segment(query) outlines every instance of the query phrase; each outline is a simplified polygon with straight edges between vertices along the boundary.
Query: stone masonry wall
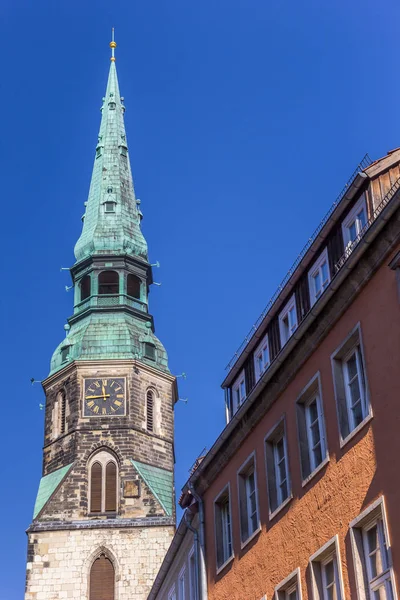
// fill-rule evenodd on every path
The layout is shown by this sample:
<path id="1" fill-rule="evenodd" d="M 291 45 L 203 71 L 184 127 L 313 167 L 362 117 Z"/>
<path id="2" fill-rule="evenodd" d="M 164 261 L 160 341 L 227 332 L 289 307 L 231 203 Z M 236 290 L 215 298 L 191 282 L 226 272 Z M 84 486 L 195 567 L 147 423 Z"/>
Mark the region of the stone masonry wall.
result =
<path id="1" fill-rule="evenodd" d="M 174 526 L 124 529 L 53 531 L 29 533 L 27 573 L 27 584 L 25 600 L 60 600 L 64 599 L 79 600 L 89 597 L 89 577 L 91 566 L 100 553 L 104 552 L 113 563 L 115 571 L 115 600 L 145 600 L 174 534 Z"/>

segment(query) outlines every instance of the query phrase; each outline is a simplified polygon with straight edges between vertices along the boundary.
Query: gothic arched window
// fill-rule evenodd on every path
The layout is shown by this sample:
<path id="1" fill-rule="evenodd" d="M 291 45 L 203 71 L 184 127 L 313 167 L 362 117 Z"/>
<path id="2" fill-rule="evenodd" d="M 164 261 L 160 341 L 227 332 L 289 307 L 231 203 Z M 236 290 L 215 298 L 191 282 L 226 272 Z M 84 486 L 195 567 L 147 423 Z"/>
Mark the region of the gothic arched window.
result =
<path id="1" fill-rule="evenodd" d="M 90 462 L 88 467 L 90 488 L 89 494 L 89 498 L 90 513 L 113 513 L 117 512 L 118 495 L 118 467 L 115 458 L 109 453 L 105 451 L 101 451 L 95 455 Z"/>
<path id="2" fill-rule="evenodd" d="M 90 573 L 90 587 L 89 600 L 115 600 L 115 572 L 113 564 L 109 558 L 103 553 L 93 562 Z"/>
<path id="3" fill-rule="evenodd" d="M 153 432 L 154 430 L 154 393 L 152 390 L 148 390 L 146 396 L 146 427 L 149 432 Z"/>
<path id="4" fill-rule="evenodd" d="M 80 301 L 82 301 L 90 297 L 91 293 L 91 279 L 90 275 L 85 275 L 81 280 L 79 285 L 80 291 Z"/>
<path id="5" fill-rule="evenodd" d="M 119 274 L 115 271 L 104 271 L 99 274 L 98 281 L 98 291 L 99 295 L 112 294 L 119 294 Z"/>
<path id="6" fill-rule="evenodd" d="M 141 298 L 141 281 L 137 276 L 132 274 L 128 274 L 127 279 L 127 295 L 129 296 L 140 300 Z"/>

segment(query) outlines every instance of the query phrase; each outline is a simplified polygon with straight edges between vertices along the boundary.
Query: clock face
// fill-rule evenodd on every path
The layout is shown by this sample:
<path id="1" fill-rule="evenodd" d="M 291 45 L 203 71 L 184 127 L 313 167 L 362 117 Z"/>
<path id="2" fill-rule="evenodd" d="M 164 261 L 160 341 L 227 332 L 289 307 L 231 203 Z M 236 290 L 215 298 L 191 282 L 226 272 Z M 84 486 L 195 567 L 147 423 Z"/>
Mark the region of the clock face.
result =
<path id="1" fill-rule="evenodd" d="M 125 414 L 125 378 L 88 378 L 84 380 L 84 416 L 119 416 Z"/>

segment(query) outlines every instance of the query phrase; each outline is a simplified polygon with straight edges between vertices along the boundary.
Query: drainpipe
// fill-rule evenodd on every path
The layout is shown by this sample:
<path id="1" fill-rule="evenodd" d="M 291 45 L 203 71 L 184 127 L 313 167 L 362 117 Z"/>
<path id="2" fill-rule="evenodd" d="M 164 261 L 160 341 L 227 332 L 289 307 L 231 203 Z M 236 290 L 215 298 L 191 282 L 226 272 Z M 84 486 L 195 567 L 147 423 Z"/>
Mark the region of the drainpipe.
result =
<path id="1" fill-rule="evenodd" d="M 197 600 L 199 587 L 199 538 L 197 529 L 191 525 L 191 519 L 189 522 L 189 512 L 187 509 L 184 514 L 186 525 L 189 530 L 193 533 L 194 539 L 194 546 L 195 568 L 195 598 L 192 600 Z"/>
<path id="2" fill-rule="evenodd" d="M 204 525 L 205 521 L 204 516 L 204 506 L 202 498 L 197 493 L 194 489 L 193 485 L 189 480 L 188 485 L 189 489 L 195 499 L 198 503 L 199 507 L 199 559 L 198 563 L 199 583 L 199 600 L 208 600 L 207 587 L 207 579 L 205 555 L 205 538 Z"/>

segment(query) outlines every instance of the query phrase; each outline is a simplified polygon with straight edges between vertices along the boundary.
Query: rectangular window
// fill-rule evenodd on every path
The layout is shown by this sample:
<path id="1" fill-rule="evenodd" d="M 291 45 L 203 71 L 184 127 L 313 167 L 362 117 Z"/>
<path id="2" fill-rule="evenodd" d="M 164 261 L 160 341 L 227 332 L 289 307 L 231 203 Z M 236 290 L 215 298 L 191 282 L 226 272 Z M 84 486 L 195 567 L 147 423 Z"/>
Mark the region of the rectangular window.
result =
<path id="1" fill-rule="evenodd" d="M 105 212 L 108 213 L 114 213 L 115 211 L 115 203 L 112 201 L 106 201 L 104 204 L 105 208 Z"/>
<path id="2" fill-rule="evenodd" d="M 312 593 L 313 600 L 343 600 L 344 596 L 343 591 L 339 547 L 337 535 L 330 540 L 316 553 L 311 557 L 310 562 Z"/>
<path id="3" fill-rule="evenodd" d="M 300 574 L 300 569 L 297 569 L 292 573 L 275 588 L 274 600 L 301 600 Z"/>
<path id="4" fill-rule="evenodd" d="M 221 568 L 233 555 L 232 539 L 231 520 L 230 493 L 230 489 L 228 485 L 216 499 L 214 504 L 215 524 L 216 555 L 217 561 L 217 569 Z"/>
<path id="5" fill-rule="evenodd" d="M 269 349 L 268 334 L 266 334 L 254 353 L 254 357 L 255 377 L 257 382 L 268 367 L 270 363 L 270 354 Z"/>
<path id="6" fill-rule="evenodd" d="M 326 247 L 320 256 L 308 273 L 308 277 L 310 293 L 311 306 L 317 301 L 329 284 L 330 280 L 330 274 L 327 249 Z"/>
<path id="7" fill-rule="evenodd" d="M 233 414 L 237 412 L 237 411 L 243 403 L 246 397 L 246 392 L 245 375 L 243 370 L 235 382 L 232 387 Z"/>
<path id="8" fill-rule="evenodd" d="M 360 328 L 358 324 L 341 346 L 331 357 L 332 363 L 335 391 L 341 436 L 342 440 L 346 440 L 349 435 L 361 425 L 370 414 L 370 408 L 368 391 L 366 379 L 365 365 L 362 348 Z"/>
<path id="9" fill-rule="evenodd" d="M 289 497 L 291 493 L 288 465 L 287 446 L 285 428 L 285 422 L 283 418 L 278 425 L 268 434 L 265 440 L 265 447 L 269 504 L 269 510 L 271 516 Z"/>
<path id="10" fill-rule="evenodd" d="M 257 481 L 255 469 L 255 455 L 253 454 L 241 468 L 238 474 L 239 506 L 240 519 L 241 537 L 242 545 L 259 529 L 260 524 L 259 519 L 257 489 Z"/>
<path id="11" fill-rule="evenodd" d="M 354 561 L 357 588 L 363 593 L 363 597 L 379 600 L 394 600 L 395 592 L 394 575 L 389 548 L 389 543 L 383 498 L 380 498 L 350 524 L 351 530 L 351 539 L 353 547 Z"/>
<path id="12" fill-rule="evenodd" d="M 364 193 L 344 220 L 342 224 L 342 228 L 344 243 L 346 251 L 351 251 L 356 240 L 359 239 L 367 224 L 367 208 Z"/>
<path id="13" fill-rule="evenodd" d="M 327 457 L 325 427 L 320 386 L 319 374 L 317 374 L 302 391 L 296 402 L 297 424 L 300 449 L 300 458 L 303 481 L 307 479 L 322 463 Z"/>
<path id="14" fill-rule="evenodd" d="M 186 600 L 185 597 L 185 568 L 184 566 L 179 574 L 178 585 L 178 600 Z"/>
<path id="15" fill-rule="evenodd" d="M 295 295 L 293 295 L 282 311 L 279 316 L 279 323 L 281 342 L 282 348 L 292 335 L 297 328 L 298 324 L 296 306 L 295 299 Z"/>
<path id="16" fill-rule="evenodd" d="M 189 600 L 197 600 L 197 584 L 196 569 L 195 552 L 194 547 L 190 550 L 189 557 Z"/>

